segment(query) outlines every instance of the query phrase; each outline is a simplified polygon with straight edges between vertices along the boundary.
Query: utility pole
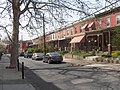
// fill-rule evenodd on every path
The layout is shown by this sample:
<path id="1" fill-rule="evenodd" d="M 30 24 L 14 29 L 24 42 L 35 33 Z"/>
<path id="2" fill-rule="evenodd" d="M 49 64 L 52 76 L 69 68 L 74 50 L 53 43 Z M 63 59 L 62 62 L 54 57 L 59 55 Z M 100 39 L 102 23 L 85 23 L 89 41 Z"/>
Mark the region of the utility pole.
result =
<path id="1" fill-rule="evenodd" d="M 44 12 L 43 15 L 43 33 L 44 43 L 43 41 L 44 45 L 44 56 L 46 53 L 46 46 L 45 33 L 45 23 Z"/>
<path id="2" fill-rule="evenodd" d="M 41 15 L 42 13 L 43 25 L 43 38 L 44 50 L 44 56 L 46 53 L 46 46 L 45 33 L 45 22 L 44 13 L 36 9 L 35 12 L 36 10 L 36 15 L 42 16 Z M 41 17 L 40 16 L 40 18 L 41 18 Z"/>

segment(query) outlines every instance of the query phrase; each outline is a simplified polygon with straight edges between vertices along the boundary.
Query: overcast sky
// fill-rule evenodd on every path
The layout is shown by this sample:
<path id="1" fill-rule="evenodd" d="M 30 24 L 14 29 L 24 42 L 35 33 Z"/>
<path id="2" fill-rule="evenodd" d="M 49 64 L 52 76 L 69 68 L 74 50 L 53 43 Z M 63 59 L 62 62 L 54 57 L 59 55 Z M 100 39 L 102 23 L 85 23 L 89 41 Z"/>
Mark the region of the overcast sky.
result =
<path id="1" fill-rule="evenodd" d="M 30 33 L 34 33 L 32 34 L 31 34 L 25 30 L 20 30 L 19 39 L 22 40 L 28 40 L 33 39 L 41 35 L 42 35 L 42 27 L 38 29 L 37 29 L 38 31 L 37 35 L 34 31 Z M 71 23 L 77 20 L 80 20 L 79 15 L 74 15 L 74 16 L 70 18 L 66 18 L 68 23 Z M 4 24 L 4 25 L 12 22 L 12 21 L 11 19 L 9 22 L 7 18 L 2 19 L 4 18 L 0 17 L 1 21 L 0 19 L 0 23 Z M 49 25 L 46 24 L 46 32 L 49 32 L 55 30 L 55 28 L 53 28 Z M 0 37 L 2 37 L 3 39 L 3 37 L 7 36 L 5 32 L 2 30 L 0 30 Z M 92 3 L 97 6 L 98 3 L 94 2 L 97 0 L 81 0 L 84 1 L 88 1 Z M 102 3 L 100 4 L 104 6 L 106 3 L 103 2 L 106 0 L 98 0 Z M 9 28 L 9 32 L 12 32 L 12 28 Z M 25 24 L 25 22 L 22 22 L 22 24 Z M 113 0 L 108 0 L 111 1 L 115 1 Z M 94 5 L 89 4 L 92 6 Z M 61 27 L 60 25 L 59 27 Z M 0 0 L 1 1 L 3 0 Z"/>

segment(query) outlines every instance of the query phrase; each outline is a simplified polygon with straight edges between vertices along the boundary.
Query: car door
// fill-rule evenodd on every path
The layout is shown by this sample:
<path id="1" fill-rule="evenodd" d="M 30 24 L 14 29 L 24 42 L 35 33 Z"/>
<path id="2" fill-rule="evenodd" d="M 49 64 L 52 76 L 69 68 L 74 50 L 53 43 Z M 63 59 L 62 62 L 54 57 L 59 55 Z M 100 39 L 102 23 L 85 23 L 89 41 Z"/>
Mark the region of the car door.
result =
<path id="1" fill-rule="evenodd" d="M 46 54 L 44 57 L 44 61 L 46 61 L 47 62 L 49 58 L 49 54 Z"/>
<path id="2" fill-rule="evenodd" d="M 35 53 L 33 53 L 32 58 L 33 59 L 35 59 Z"/>

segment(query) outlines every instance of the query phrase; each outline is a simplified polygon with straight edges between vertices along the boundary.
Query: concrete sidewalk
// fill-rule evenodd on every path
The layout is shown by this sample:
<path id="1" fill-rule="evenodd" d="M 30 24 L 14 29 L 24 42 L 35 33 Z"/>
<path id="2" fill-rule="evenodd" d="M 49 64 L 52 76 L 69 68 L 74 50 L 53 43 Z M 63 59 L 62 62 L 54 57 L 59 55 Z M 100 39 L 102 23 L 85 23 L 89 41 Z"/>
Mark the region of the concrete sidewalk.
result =
<path id="1" fill-rule="evenodd" d="M 109 63 L 101 62 L 96 62 L 92 60 L 98 56 L 91 56 L 84 59 L 80 60 L 65 58 L 64 56 L 64 61 L 71 64 L 71 66 L 82 66 L 88 68 L 86 67 L 93 68 L 97 68 L 97 67 L 102 69 L 106 69 L 113 70 L 120 71 L 120 64 Z"/>
<path id="2" fill-rule="evenodd" d="M 9 66 L 10 61 L 7 55 L 3 55 L 0 61 L 0 90 L 35 90 L 35 88 L 29 83 L 24 79 L 22 79 L 22 76 L 20 75 L 22 75 L 20 71 L 18 73 L 17 69 L 6 69 L 7 66 Z"/>
<path id="3" fill-rule="evenodd" d="M 94 57 L 90 57 L 90 59 L 86 58 L 88 59 L 82 59 L 80 60 L 67 58 L 63 57 L 65 62 L 70 63 L 74 65 L 84 65 L 93 64 L 96 63 L 92 60 L 93 58 Z"/>

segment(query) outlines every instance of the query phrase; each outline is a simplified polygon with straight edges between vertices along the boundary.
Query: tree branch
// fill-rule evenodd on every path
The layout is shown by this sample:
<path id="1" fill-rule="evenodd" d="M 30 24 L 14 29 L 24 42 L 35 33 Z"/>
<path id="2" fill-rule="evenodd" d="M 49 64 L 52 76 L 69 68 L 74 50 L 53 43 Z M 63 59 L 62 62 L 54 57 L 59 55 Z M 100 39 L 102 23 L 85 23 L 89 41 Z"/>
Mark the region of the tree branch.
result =
<path id="1" fill-rule="evenodd" d="M 25 7 L 21 12 L 20 10 L 20 15 L 24 13 L 28 10 L 28 7 L 31 2 L 31 0 L 29 0 Z"/>
<path id="2" fill-rule="evenodd" d="M 9 25 L 5 26 L 5 27 L 0 25 L 0 27 L 4 29 L 10 41 L 13 42 L 9 34 L 10 33 L 7 29 L 8 26 L 11 26 Z M 8 32 L 9 32 L 9 33 L 8 34 Z"/>
<path id="3" fill-rule="evenodd" d="M 12 3 L 12 0 L 7 0 L 11 3 Z"/>

